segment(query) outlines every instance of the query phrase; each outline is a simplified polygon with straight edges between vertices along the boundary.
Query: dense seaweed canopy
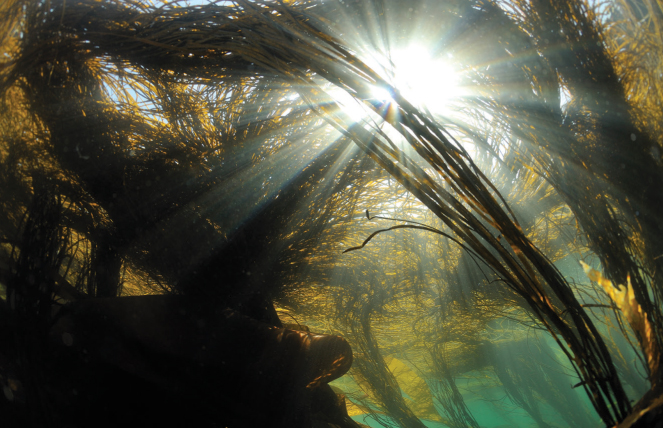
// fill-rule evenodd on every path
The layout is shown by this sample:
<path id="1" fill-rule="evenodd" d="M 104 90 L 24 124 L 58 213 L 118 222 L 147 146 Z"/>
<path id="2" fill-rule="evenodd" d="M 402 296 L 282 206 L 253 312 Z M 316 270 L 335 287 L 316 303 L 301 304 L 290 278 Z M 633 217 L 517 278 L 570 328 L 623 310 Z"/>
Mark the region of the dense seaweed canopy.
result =
<path id="1" fill-rule="evenodd" d="M 294 0 L 290 1 L 6 0 L 0 4 L 0 292 L 0 381 L 4 390 L 3 415 L 16 425 L 62 426 L 79 406 L 89 405 L 66 380 L 52 376 L 69 360 L 50 345 L 62 308 L 80 307 L 132 295 L 176 295 L 233 311 L 261 325 L 344 336 L 355 356 L 350 373 L 332 383 L 336 395 L 310 399 L 315 426 L 354 426 L 321 417 L 323 403 L 337 402 L 356 421 L 374 426 L 424 427 L 563 426 L 626 426 L 656 403 L 662 392 L 661 349 L 663 342 L 663 141 L 661 137 L 663 85 L 663 8 L 654 0 L 579 1 L 573 0 Z M 237 391 L 223 391 L 208 400 L 195 384 L 182 412 L 209 412 L 205 423 L 244 427 L 241 418 L 268 411 L 262 401 L 249 402 Z M 126 369 L 151 382 L 154 367 Z M 223 399 L 233 417 L 211 411 Z M 123 407 L 120 401 L 105 403 L 103 409 Z"/>

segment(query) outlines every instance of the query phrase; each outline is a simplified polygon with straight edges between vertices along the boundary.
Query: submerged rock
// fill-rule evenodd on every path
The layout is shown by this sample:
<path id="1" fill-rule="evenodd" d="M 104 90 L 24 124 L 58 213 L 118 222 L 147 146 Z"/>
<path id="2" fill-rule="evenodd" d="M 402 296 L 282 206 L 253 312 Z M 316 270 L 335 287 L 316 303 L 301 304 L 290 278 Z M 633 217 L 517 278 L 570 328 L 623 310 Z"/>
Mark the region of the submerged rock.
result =
<path id="1" fill-rule="evenodd" d="M 60 422 L 77 426 L 115 426 L 129 421 L 162 426 L 180 426 L 184 424 L 236 426 L 311 427 L 314 420 L 348 427 L 357 426 L 347 415 L 342 402 L 326 383 L 347 373 L 352 363 L 352 351 L 346 340 L 339 336 L 321 335 L 271 326 L 226 308 L 217 308 L 204 301 L 180 296 L 141 296 L 82 300 L 63 308 L 50 332 L 51 355 L 46 384 L 55 404 L 57 418 Z"/>

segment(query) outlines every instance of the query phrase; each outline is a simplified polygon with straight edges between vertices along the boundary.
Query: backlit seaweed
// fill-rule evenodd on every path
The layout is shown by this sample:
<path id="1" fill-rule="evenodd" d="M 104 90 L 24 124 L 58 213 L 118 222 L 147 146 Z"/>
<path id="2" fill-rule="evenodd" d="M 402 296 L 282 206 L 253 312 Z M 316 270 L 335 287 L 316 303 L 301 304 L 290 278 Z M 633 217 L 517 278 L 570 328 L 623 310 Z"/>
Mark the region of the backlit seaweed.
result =
<path id="1" fill-rule="evenodd" d="M 243 426 L 357 426 L 361 414 L 385 426 L 420 427 L 427 423 L 477 427 L 485 424 L 475 405 L 482 381 L 509 399 L 488 405 L 504 416 L 512 407 L 538 426 L 603 424 L 613 426 L 660 413 L 661 378 L 663 233 L 660 210 L 663 205 L 660 132 L 660 60 L 645 52 L 660 50 L 661 6 L 650 0 L 616 2 L 608 8 L 575 0 L 445 1 L 219 1 L 202 4 L 132 0 L 9 0 L 0 5 L 0 205 L 0 278 L 1 292 L 0 378 L 5 398 L 0 407 L 14 426 L 87 426 L 102 414 L 110 424 L 123 424 L 137 411 L 146 425 L 154 412 L 159 423 Z M 398 49 L 409 48 L 413 62 L 429 55 L 405 43 L 429 31 L 430 56 L 452 62 L 463 90 L 449 91 L 449 107 L 439 107 L 399 79 Z M 438 80 L 452 79 L 431 59 L 428 72 Z M 114 393 L 126 386 L 128 401 L 144 401 L 124 407 Z M 585 283 L 575 260 L 585 260 L 584 270 L 600 287 Z M 595 415 L 575 401 L 585 395 Z M 425 79 L 431 93 L 439 82 Z M 332 379 L 348 391 L 332 390 Z"/>

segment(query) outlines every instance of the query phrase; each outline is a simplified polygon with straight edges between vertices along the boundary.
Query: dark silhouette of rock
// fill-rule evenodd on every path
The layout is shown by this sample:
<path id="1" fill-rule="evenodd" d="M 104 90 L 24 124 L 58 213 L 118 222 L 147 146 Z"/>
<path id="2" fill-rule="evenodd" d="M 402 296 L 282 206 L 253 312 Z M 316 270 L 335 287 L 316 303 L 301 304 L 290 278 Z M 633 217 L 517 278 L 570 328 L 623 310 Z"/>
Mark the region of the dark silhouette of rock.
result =
<path id="1" fill-rule="evenodd" d="M 79 426 L 116 426 L 129 422 L 157 426 L 205 426 L 252 427 L 311 427 L 314 420 L 346 427 L 359 426 L 347 416 L 343 402 L 326 384 L 347 372 L 352 362 L 352 351 L 345 339 L 337 336 L 321 335 L 275 327 L 241 314 L 236 310 L 220 308 L 202 300 L 172 295 L 81 300 L 63 308 L 50 334 L 52 355 L 47 372 L 45 390 L 52 392 L 56 418 L 64 424 Z"/>

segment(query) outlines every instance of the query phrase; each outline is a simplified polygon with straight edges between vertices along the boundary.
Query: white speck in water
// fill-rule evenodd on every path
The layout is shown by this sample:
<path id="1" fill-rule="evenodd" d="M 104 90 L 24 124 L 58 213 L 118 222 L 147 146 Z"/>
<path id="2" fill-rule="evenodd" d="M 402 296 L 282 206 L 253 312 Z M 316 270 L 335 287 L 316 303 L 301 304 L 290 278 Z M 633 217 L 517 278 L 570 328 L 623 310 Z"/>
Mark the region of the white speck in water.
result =
<path id="1" fill-rule="evenodd" d="M 62 334 L 62 339 L 63 343 L 67 346 L 72 346 L 73 344 L 73 336 L 69 333 L 66 332 Z"/>
<path id="2" fill-rule="evenodd" d="M 635 133 L 631 133 L 630 137 L 631 139 L 631 141 L 636 141 L 636 137 L 637 138 Z"/>
<path id="3" fill-rule="evenodd" d="M 79 149 L 79 144 L 77 144 L 75 149 L 80 159 L 87 160 L 91 157 L 86 155 L 81 154 L 80 147 Z"/>
<path id="4" fill-rule="evenodd" d="M 3 388 L 3 392 L 6 399 L 11 402 L 14 398 L 13 392 L 9 386 L 4 386 Z"/>

